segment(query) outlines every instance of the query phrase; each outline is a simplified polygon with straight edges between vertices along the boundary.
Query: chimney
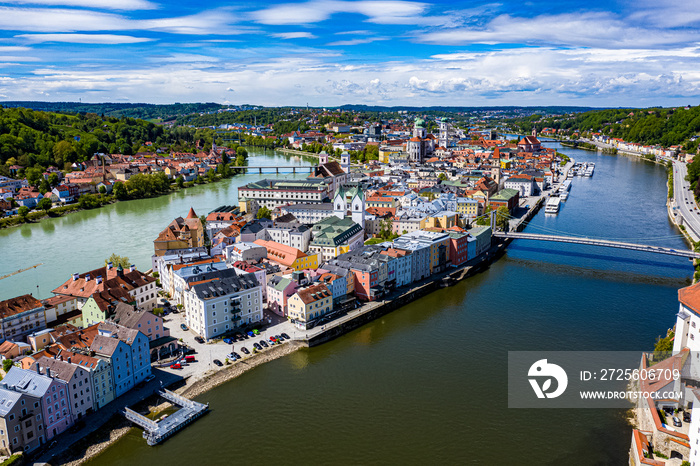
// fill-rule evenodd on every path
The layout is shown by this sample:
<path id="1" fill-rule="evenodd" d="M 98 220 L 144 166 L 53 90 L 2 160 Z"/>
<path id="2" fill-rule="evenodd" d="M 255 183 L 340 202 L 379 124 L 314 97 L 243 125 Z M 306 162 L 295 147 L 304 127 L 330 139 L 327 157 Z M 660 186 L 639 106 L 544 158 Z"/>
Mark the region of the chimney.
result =
<path id="1" fill-rule="evenodd" d="M 51 377 L 51 372 L 50 368 L 47 367 L 46 370 L 46 375 L 47 377 Z"/>
<path id="2" fill-rule="evenodd" d="M 70 365 L 71 361 L 71 357 L 68 357 L 67 360 L 67 361 Z"/>
<path id="3" fill-rule="evenodd" d="M 101 284 L 102 282 L 102 276 L 100 275 L 99 274 L 96 278 L 96 282 L 97 284 Z"/>
<path id="4" fill-rule="evenodd" d="M 90 281 L 91 277 L 90 274 L 86 274 L 85 279 L 86 282 Z"/>
<path id="5" fill-rule="evenodd" d="M 136 269 L 136 267 L 133 263 L 130 267 L 130 272 L 134 272 Z"/>
<path id="6" fill-rule="evenodd" d="M 111 262 L 108 262 L 107 266 L 107 270 L 111 270 L 113 267 L 113 262 L 109 261 Z"/>
<path id="7" fill-rule="evenodd" d="M 74 273 L 72 276 L 72 280 L 75 281 L 78 279 L 79 275 L 78 273 Z"/>
<path id="8" fill-rule="evenodd" d="M 37 362 L 36 367 L 37 374 L 41 374 L 41 367 L 39 363 L 38 364 Z"/>

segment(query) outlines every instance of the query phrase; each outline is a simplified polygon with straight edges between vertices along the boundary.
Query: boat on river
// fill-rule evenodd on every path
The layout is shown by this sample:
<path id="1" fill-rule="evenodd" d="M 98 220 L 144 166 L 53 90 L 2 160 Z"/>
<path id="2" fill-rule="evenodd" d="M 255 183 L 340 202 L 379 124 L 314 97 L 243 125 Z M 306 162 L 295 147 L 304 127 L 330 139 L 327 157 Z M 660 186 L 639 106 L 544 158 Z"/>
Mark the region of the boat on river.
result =
<path id="1" fill-rule="evenodd" d="M 545 213 L 550 213 L 554 214 L 559 212 L 561 201 L 562 200 L 558 197 L 551 197 L 547 202 L 545 206 Z"/>

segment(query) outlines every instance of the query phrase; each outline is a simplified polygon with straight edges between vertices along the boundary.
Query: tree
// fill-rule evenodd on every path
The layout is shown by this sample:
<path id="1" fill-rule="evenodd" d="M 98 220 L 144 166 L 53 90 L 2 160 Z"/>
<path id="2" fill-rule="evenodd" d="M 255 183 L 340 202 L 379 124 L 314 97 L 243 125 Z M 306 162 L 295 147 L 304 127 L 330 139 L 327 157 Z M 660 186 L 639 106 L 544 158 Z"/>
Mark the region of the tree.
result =
<path id="1" fill-rule="evenodd" d="M 55 164 L 59 167 L 62 167 L 66 163 L 70 163 L 76 160 L 76 153 L 75 149 L 70 142 L 64 140 L 59 142 L 53 146 L 53 155 Z"/>
<path id="2" fill-rule="evenodd" d="M 39 191 L 43 194 L 51 190 L 50 184 L 49 183 L 46 179 L 42 179 L 39 186 Z"/>
<path id="3" fill-rule="evenodd" d="M 178 188 L 182 189 L 184 185 L 184 178 L 181 174 L 176 180 L 176 184 Z"/>
<path id="4" fill-rule="evenodd" d="M 204 182 L 203 177 L 202 179 L 201 175 L 198 175 L 195 181 L 198 184 L 203 184 Z"/>
<path id="5" fill-rule="evenodd" d="M 477 226 L 478 225 L 485 226 L 490 225 L 490 213 L 492 210 L 492 208 L 489 204 L 484 210 L 482 216 L 478 217 L 476 221 Z"/>
<path id="6" fill-rule="evenodd" d="M 504 230 L 507 229 L 507 226 L 511 217 L 510 212 L 506 206 L 500 206 L 496 211 L 496 226 L 499 228 Z"/>
<path id="7" fill-rule="evenodd" d="M 5 359 L 3 362 L 3 370 L 5 373 L 9 372 L 12 367 L 13 367 L 13 363 L 12 359 Z"/>
<path id="8" fill-rule="evenodd" d="M 440 173 L 438 176 L 439 179 L 443 181 L 447 181 L 448 179 L 445 173 Z"/>
<path id="9" fill-rule="evenodd" d="M 101 202 L 97 195 L 87 194 L 82 194 L 78 200 L 78 204 L 81 209 L 91 209 L 96 208 L 101 206 Z"/>
<path id="10" fill-rule="evenodd" d="M 110 261 L 116 269 L 120 264 L 124 268 L 128 268 L 131 264 L 128 257 L 124 256 L 120 256 L 113 252 L 109 257 L 109 258 L 105 260 L 105 265 L 106 267 Z"/>
<path id="11" fill-rule="evenodd" d="M 101 194 L 106 194 L 106 188 L 103 184 L 101 187 L 100 185 L 99 192 Z"/>
<path id="12" fill-rule="evenodd" d="M 38 186 L 40 182 L 43 178 L 41 169 L 32 167 L 27 169 L 25 173 L 28 183 L 32 186 Z"/>
<path id="13" fill-rule="evenodd" d="M 119 181 L 114 184 L 113 189 L 113 193 L 115 197 L 119 200 L 124 200 L 128 198 L 128 193 L 125 186 L 124 186 L 123 182 Z"/>
<path id="14" fill-rule="evenodd" d="M 39 201 L 37 205 L 37 209 L 39 209 L 43 210 L 48 213 L 48 212 L 52 207 L 52 202 L 50 198 L 46 197 L 44 197 Z"/>
<path id="15" fill-rule="evenodd" d="M 255 218 L 260 219 L 265 218 L 271 220 L 271 211 L 265 206 L 263 206 L 258 209 L 258 211 Z"/>
<path id="16" fill-rule="evenodd" d="M 18 210 L 18 214 L 22 221 L 26 221 L 27 216 L 29 213 L 29 208 L 25 206 L 20 206 Z"/>

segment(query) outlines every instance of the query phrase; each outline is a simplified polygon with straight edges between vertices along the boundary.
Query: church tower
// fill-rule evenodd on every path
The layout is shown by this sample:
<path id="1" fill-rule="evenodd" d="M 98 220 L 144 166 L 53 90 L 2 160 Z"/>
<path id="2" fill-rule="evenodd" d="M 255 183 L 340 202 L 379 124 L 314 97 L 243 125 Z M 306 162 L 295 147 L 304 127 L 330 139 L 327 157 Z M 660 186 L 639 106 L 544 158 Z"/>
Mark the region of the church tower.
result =
<path id="1" fill-rule="evenodd" d="M 341 154 L 341 167 L 345 173 L 349 173 L 350 169 L 350 157 L 349 153 L 346 151 Z"/>
<path id="2" fill-rule="evenodd" d="M 324 164 L 328 162 L 328 153 L 327 155 L 326 151 L 321 151 L 319 154 L 319 165 Z"/>
<path id="3" fill-rule="evenodd" d="M 357 188 L 351 201 L 351 215 L 353 222 L 358 223 L 364 230 L 365 226 L 365 200 L 363 191 L 359 188 Z"/>
<path id="4" fill-rule="evenodd" d="M 448 123 L 446 118 L 442 118 L 439 124 L 439 144 L 437 144 L 445 149 L 449 148 L 448 147 L 448 129 L 449 131 Z"/>
<path id="5" fill-rule="evenodd" d="M 333 203 L 334 215 L 341 219 L 345 218 L 347 210 L 347 206 L 345 196 L 345 190 L 341 187 L 336 190 L 334 197 Z"/>
<path id="6" fill-rule="evenodd" d="M 533 126 L 532 132 L 532 136 L 536 138 L 537 136 L 537 131 L 536 126 Z"/>

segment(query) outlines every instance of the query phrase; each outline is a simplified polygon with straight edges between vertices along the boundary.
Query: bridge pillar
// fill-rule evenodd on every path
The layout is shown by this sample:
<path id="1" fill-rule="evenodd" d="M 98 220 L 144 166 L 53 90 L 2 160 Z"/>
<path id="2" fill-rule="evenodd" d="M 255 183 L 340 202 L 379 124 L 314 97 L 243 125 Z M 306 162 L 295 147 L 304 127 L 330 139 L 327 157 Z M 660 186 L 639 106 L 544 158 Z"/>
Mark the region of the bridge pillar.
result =
<path id="1" fill-rule="evenodd" d="M 496 231 L 496 211 L 494 210 L 493 209 L 490 213 L 490 226 L 492 230 L 492 232 Z"/>
<path id="2" fill-rule="evenodd" d="M 276 167 L 276 173 L 279 174 L 279 167 Z"/>
<path id="3" fill-rule="evenodd" d="M 296 167 L 293 167 L 293 173 L 296 173 Z"/>
<path id="4" fill-rule="evenodd" d="M 260 167 L 259 170 L 259 174 L 262 174 L 262 167 Z"/>

